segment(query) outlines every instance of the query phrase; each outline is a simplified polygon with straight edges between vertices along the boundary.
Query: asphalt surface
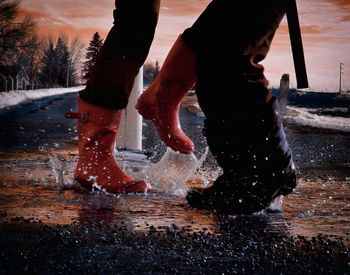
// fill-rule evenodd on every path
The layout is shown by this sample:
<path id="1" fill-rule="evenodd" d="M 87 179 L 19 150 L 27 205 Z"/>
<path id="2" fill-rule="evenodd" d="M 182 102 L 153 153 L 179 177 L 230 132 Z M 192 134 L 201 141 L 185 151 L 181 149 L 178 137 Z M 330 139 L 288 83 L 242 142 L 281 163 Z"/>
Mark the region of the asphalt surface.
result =
<path id="1" fill-rule="evenodd" d="M 71 145 L 77 135 L 76 121 L 67 119 L 63 116 L 66 111 L 77 110 L 77 94 L 73 93 L 62 96 L 47 98 L 40 100 L 18 107 L 0 113 L 0 151 L 19 151 L 34 150 L 39 148 L 43 150 L 53 148 L 59 146 Z M 295 125 L 285 125 L 285 129 L 288 141 L 293 152 L 294 159 L 298 167 L 302 168 L 307 167 L 314 167 L 334 165 L 339 166 L 350 162 L 350 133 L 343 133 L 313 128 L 308 128 Z M 202 132 L 204 118 L 196 116 L 184 109 L 180 107 L 180 118 L 183 130 L 194 142 L 196 149 L 195 155 L 200 156 L 204 152 L 207 145 Z M 155 161 L 159 160 L 166 150 L 166 146 L 161 142 L 153 125 L 150 121 L 144 121 L 143 136 L 143 149 L 149 153 L 152 153 Z"/>
<path id="2" fill-rule="evenodd" d="M 31 150 L 52 148 L 58 145 L 63 145 L 72 138 L 77 135 L 76 128 L 76 121 L 67 119 L 64 116 L 65 112 L 72 110 L 77 110 L 77 94 L 73 93 L 62 96 L 56 96 L 43 99 L 19 106 L 12 107 L 11 109 L 0 112 L 0 151 L 15 151 L 19 152 Z"/>
<path id="3" fill-rule="evenodd" d="M 285 213 L 279 214 L 240 216 L 228 216 L 188 209 L 184 199 L 165 196 L 129 196 L 125 198 L 111 197 L 96 207 L 96 202 L 85 205 L 87 196 L 91 200 L 100 198 L 94 194 L 58 189 L 50 185 L 54 175 L 47 175 L 47 169 L 51 169 L 46 157 L 49 150 L 76 150 L 77 142 L 76 121 L 64 118 L 65 111 L 77 110 L 77 94 L 70 94 L 57 98 L 48 98 L 10 109 L 0 113 L 0 189 L 0 274 L 74 274 L 78 273 L 89 274 L 236 274 L 350 274 L 349 240 L 329 235 L 299 236 L 292 232 L 317 232 L 318 227 L 333 232 L 341 231 L 345 237 L 350 233 L 348 200 L 350 179 L 350 134 L 290 125 L 285 125 L 286 132 L 301 179 L 298 190 L 285 205 Z M 201 133 L 204 120 L 181 108 L 180 119 L 184 131 L 194 142 L 199 157 L 206 148 L 205 139 Z M 160 142 L 154 127 L 150 121 L 144 121 L 144 152 L 152 162 L 157 162 L 165 152 L 166 147 Z M 11 174 L 19 167 L 27 173 L 40 175 L 22 178 Z M 210 155 L 203 166 L 215 167 L 215 161 Z M 77 210 L 78 219 L 64 217 Z M 142 221 L 130 228 L 130 219 Z M 32 153 L 38 156 L 33 165 L 30 161 Z M 182 225 L 176 224 L 176 215 L 181 216 Z M 40 169 L 49 178 L 41 179 Z M 205 219 L 210 220 L 210 225 L 197 226 L 206 223 Z M 66 218 L 68 222 L 60 221 L 57 217 Z M 22 162 L 28 166 L 22 169 Z M 39 214 L 47 219 L 37 218 Z"/>

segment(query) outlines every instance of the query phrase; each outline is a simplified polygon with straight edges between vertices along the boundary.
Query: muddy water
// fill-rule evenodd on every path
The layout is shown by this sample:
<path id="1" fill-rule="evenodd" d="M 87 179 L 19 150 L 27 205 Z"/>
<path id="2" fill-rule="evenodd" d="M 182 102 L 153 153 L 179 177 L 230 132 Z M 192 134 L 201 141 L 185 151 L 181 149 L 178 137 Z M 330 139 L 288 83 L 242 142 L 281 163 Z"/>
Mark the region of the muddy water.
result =
<path id="1" fill-rule="evenodd" d="M 51 225 L 93 222 L 98 223 L 102 221 L 107 224 L 124 226 L 131 230 L 149 231 L 151 227 L 159 229 L 175 225 L 180 228 L 187 228 L 194 232 L 204 230 L 219 234 L 225 231 L 225 226 L 235 227 L 237 231 L 258 230 L 264 234 L 280 232 L 289 236 L 301 235 L 310 237 L 320 234 L 343 238 L 346 244 L 350 244 L 350 178 L 344 174 L 330 178 L 327 173 L 310 176 L 306 173 L 300 177 L 298 187 L 294 193 L 285 198 L 282 213 L 266 214 L 251 216 L 221 216 L 209 211 L 191 209 L 187 205 L 183 196 L 177 196 L 158 192 L 142 195 L 109 195 L 97 190 L 93 191 L 65 189 L 62 184 L 58 184 L 49 155 L 45 152 L 35 152 L 30 154 L 12 153 L 0 153 L 0 223 L 39 223 Z M 74 149 L 57 151 L 58 158 L 64 167 L 63 181 L 69 184 L 72 180 L 73 172 L 78 152 Z M 213 173 L 199 171 L 186 182 L 190 185 L 200 184 L 205 174 L 208 180 Z M 129 161 L 124 157 L 117 161 L 124 167 L 131 165 Z M 138 165 L 146 166 L 153 165 L 144 159 Z M 134 167 L 128 167 L 132 170 L 137 171 Z"/>

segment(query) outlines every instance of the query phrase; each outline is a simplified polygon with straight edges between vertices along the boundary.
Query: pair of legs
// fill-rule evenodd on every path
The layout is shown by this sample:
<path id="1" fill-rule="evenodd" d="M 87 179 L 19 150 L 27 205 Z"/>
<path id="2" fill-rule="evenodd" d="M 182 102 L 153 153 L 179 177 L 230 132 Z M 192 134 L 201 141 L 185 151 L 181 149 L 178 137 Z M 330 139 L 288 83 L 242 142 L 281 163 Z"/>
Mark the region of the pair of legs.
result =
<path id="1" fill-rule="evenodd" d="M 196 81 L 199 102 L 206 117 L 204 133 L 208 141 L 208 145 L 225 173 L 209 189 L 192 191 L 187 198 L 190 205 L 200 208 L 207 208 L 232 212 L 249 213 L 263 209 L 278 195 L 289 193 L 295 185 L 295 175 L 290 152 L 277 111 L 277 106 L 267 87 L 268 83 L 263 74 L 263 67 L 258 64 L 267 54 L 275 31 L 284 14 L 284 1 L 272 0 L 266 1 L 262 4 L 257 0 L 251 1 L 247 4 L 229 3 L 231 1 L 213 0 L 192 27 L 186 30 L 176 41 L 167 58 L 157 79 L 140 98 L 136 107 L 144 118 L 153 120 L 163 141 L 170 147 L 184 153 L 190 153 L 194 150 L 192 142 L 183 134 L 178 121 L 178 107 L 183 97 Z M 137 36 L 138 31 L 121 23 L 131 17 L 116 17 L 117 29 L 112 29 L 102 49 L 87 87 L 81 94 L 79 115 L 70 115 L 82 117 L 86 112 L 95 124 L 106 118 L 92 113 L 96 105 L 115 113 L 116 119 L 105 126 L 96 128 L 103 129 L 96 136 L 100 138 L 108 132 L 115 136 L 119 114 L 126 105 L 133 81 L 146 56 L 151 41 L 147 37 L 153 37 L 155 24 L 151 25 L 149 35 L 140 37 L 149 43 L 143 44 L 145 51 L 139 49 L 134 42 L 127 47 L 129 40 L 121 40 L 122 34 Z M 135 182 L 124 174 L 113 160 L 106 157 L 104 152 L 110 155 L 110 149 L 91 147 L 92 143 L 81 146 L 80 155 L 76 175 L 78 181 L 89 184 L 94 173 L 101 179 L 96 182 L 112 192 L 143 192 L 147 186 L 144 182 Z M 146 1 L 149 9 L 143 8 L 142 13 L 153 14 L 151 22 L 156 23 L 159 1 Z M 79 132 L 80 144 L 84 144 L 86 123 L 79 119 Z M 99 156 L 112 164 L 107 173 L 101 169 Z M 95 167 L 86 172 L 89 177 L 81 173 L 82 168 L 87 168 L 94 158 L 98 160 Z M 85 157 L 83 152 L 93 150 Z"/>
<path id="2" fill-rule="evenodd" d="M 268 82 L 264 75 L 264 67 L 258 63 L 267 55 L 276 30 L 285 13 L 285 0 L 269 0 L 265 1 L 253 0 L 242 3 L 233 1 L 213 0 L 192 26 L 183 33 L 170 52 L 155 83 L 141 95 L 137 108 L 144 117 L 154 121 L 162 137 L 162 131 L 166 133 L 169 127 L 176 133 L 177 143 L 175 148 L 183 152 L 191 152 L 185 136 L 168 122 L 163 123 L 163 117 L 166 117 L 165 103 L 174 99 L 176 100 L 169 105 L 173 115 L 173 123 L 177 122 L 177 110 L 179 102 L 195 81 L 199 103 L 206 117 L 204 131 L 210 149 L 219 164 L 223 169 L 223 173 L 210 188 L 193 190 L 187 196 L 187 201 L 192 207 L 211 209 L 221 212 L 238 213 L 253 213 L 266 208 L 276 197 L 290 193 L 296 185 L 296 173 L 279 114 L 277 102 L 268 89 Z M 171 147 L 175 144 L 163 137 L 165 143 Z M 193 58 L 184 57 L 184 52 L 192 53 Z M 179 39 L 183 45 L 178 51 Z"/>

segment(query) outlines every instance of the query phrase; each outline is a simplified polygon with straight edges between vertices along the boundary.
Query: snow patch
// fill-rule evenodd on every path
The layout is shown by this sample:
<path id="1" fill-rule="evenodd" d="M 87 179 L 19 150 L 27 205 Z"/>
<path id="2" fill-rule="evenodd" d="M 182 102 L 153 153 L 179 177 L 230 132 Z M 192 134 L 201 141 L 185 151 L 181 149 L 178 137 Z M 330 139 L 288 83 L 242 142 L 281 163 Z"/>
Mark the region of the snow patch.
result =
<path id="1" fill-rule="evenodd" d="M 77 86 L 79 87 L 63 88 L 42 89 L 34 90 L 24 90 L 4 92 L 0 92 L 0 109 L 20 104 L 26 103 L 46 97 L 64 94 L 68 93 L 77 92 L 83 89 L 85 87 L 83 86 Z"/>
<path id="2" fill-rule="evenodd" d="M 287 115 L 284 117 L 287 122 L 298 124 L 300 125 L 313 127 L 318 128 L 335 130 L 345 132 L 350 132 L 350 119 L 342 117 L 337 117 L 322 115 L 322 116 L 310 113 L 306 108 L 302 108 L 287 106 Z"/>

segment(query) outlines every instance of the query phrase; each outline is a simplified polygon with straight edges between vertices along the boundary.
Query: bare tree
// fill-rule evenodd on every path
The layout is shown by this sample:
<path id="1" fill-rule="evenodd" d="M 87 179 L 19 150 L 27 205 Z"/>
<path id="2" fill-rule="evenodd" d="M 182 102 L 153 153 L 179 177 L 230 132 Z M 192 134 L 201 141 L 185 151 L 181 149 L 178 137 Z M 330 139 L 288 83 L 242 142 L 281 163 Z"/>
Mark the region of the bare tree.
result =
<path id="1" fill-rule="evenodd" d="M 78 82 L 81 83 L 81 79 L 78 79 L 81 74 L 80 71 L 81 66 L 82 62 L 83 53 L 84 45 L 79 38 L 80 37 L 74 37 L 71 42 L 69 48 L 70 58 L 70 62 L 73 69 L 75 73 L 74 80 L 74 84 L 78 84 Z"/>
<path id="2" fill-rule="evenodd" d="M 23 65 L 28 76 L 32 81 L 38 80 L 38 75 L 40 70 L 41 62 L 43 55 L 41 50 L 43 41 L 36 35 L 34 35 L 28 39 L 28 46 L 25 50 L 20 53 L 18 57 L 19 59 L 17 63 Z"/>

